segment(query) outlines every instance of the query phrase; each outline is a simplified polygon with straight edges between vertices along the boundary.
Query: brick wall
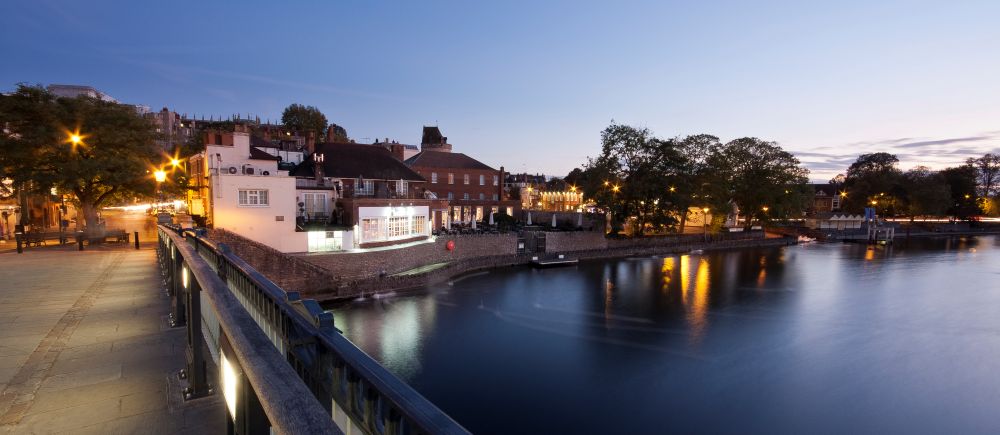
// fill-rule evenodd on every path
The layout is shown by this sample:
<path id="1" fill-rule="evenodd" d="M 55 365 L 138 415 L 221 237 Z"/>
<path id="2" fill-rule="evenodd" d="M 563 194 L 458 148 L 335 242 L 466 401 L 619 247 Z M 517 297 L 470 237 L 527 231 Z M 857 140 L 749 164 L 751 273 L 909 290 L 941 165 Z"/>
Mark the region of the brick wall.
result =
<path id="1" fill-rule="evenodd" d="M 276 250 L 270 247 L 228 231 L 221 229 L 209 229 L 206 236 L 210 240 L 227 245 L 234 253 L 283 289 L 287 291 L 298 291 L 305 297 L 315 297 L 328 291 L 336 286 L 335 278 L 327 271 L 299 258 Z"/>

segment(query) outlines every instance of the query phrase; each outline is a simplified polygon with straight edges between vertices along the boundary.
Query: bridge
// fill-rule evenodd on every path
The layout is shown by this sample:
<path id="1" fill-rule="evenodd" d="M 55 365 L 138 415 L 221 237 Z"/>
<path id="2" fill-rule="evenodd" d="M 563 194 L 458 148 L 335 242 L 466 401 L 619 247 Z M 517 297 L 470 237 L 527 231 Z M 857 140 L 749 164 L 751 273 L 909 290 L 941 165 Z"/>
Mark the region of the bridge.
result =
<path id="1" fill-rule="evenodd" d="M 80 252 L 70 247 L 35 248 L 23 254 L 0 253 L 0 432 L 52 433 L 216 433 L 251 434 L 280 433 L 385 434 L 466 434 L 467 430 L 347 340 L 334 327 L 333 318 L 314 301 L 281 289 L 221 245 L 175 226 L 157 226 L 155 249 L 96 246 Z"/>

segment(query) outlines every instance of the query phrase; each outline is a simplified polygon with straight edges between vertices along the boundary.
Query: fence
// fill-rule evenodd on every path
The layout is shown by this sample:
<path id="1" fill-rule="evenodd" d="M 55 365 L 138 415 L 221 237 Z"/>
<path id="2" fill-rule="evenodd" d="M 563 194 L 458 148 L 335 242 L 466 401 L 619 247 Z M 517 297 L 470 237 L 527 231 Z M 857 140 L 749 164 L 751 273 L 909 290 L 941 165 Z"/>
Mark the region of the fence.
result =
<path id="1" fill-rule="evenodd" d="M 189 339 L 187 376 L 191 387 L 185 392 L 192 397 L 208 393 L 207 361 L 200 349 L 203 341 L 207 343 L 211 357 L 220 367 L 223 392 L 229 409 L 233 431 L 239 433 L 257 433 L 268 429 L 281 433 L 301 433 L 442 434 L 468 433 L 459 424 L 352 344 L 334 328 L 332 314 L 325 312 L 314 300 L 300 299 L 298 292 L 285 292 L 227 249 L 199 236 L 192 230 L 182 231 L 176 227 L 159 226 L 159 253 L 173 299 L 173 323 L 187 325 Z"/>

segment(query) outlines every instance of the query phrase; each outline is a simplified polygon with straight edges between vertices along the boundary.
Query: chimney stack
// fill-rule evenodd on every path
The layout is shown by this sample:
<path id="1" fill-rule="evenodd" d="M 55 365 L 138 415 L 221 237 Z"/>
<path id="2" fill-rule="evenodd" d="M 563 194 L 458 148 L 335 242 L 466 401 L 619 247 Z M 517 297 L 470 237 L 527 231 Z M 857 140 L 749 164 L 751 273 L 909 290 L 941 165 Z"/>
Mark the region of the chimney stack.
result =
<path id="1" fill-rule="evenodd" d="M 394 143 L 389 145 L 389 148 L 392 156 L 398 160 L 401 161 L 405 160 L 405 152 L 404 154 L 405 147 L 401 144 L 396 144 Z"/>
<path id="2" fill-rule="evenodd" d="M 505 171 L 502 165 L 499 170 L 499 175 L 497 189 L 497 197 L 499 201 L 504 201 L 504 192 L 503 188 L 504 184 L 504 173 Z"/>
<path id="3" fill-rule="evenodd" d="M 312 154 L 314 165 L 314 174 L 315 180 L 319 185 L 323 185 L 323 179 L 324 173 L 323 168 L 325 159 L 325 155 L 321 152 L 317 152 Z"/>
<path id="4" fill-rule="evenodd" d="M 306 142 L 306 149 L 309 154 L 315 153 L 316 149 L 316 136 L 315 132 L 309 131 Z"/>

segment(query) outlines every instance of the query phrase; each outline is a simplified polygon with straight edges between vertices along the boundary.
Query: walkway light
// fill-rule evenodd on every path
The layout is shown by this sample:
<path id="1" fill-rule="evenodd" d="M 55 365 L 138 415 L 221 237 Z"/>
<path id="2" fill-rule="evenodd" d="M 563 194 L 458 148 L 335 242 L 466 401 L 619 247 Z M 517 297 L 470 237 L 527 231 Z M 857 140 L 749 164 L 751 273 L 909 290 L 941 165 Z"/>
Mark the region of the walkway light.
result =
<path id="1" fill-rule="evenodd" d="M 669 189 L 670 192 L 675 192 L 675 190 L 676 190 L 674 186 L 670 186 Z"/>
<path id="2" fill-rule="evenodd" d="M 70 142 L 74 145 L 78 145 L 82 140 L 81 136 L 77 134 L 71 134 L 69 138 Z"/>
<path id="3" fill-rule="evenodd" d="M 612 189 L 614 192 L 618 192 L 620 188 L 619 187 L 618 185 L 614 185 L 612 188 Z"/>
<path id="4" fill-rule="evenodd" d="M 763 206 L 762 209 L 763 212 L 767 213 L 769 209 L 769 207 L 767 206 Z"/>
<path id="5" fill-rule="evenodd" d="M 705 207 L 702 209 L 703 213 L 707 213 L 706 214 L 711 210 L 708 207 Z"/>

